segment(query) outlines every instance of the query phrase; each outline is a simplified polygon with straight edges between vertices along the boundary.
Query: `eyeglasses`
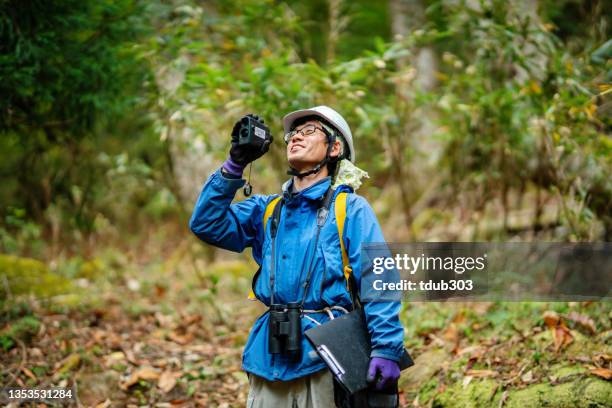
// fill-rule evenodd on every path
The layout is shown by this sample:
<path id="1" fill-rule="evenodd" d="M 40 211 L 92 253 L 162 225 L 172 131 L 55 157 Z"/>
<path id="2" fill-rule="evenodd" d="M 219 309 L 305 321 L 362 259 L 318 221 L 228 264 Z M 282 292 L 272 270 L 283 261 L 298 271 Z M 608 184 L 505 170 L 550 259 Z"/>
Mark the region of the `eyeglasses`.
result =
<path id="1" fill-rule="evenodd" d="M 321 127 L 318 127 L 312 124 L 310 124 L 305 126 L 300 130 L 293 130 L 289 132 L 284 135 L 284 140 L 286 144 L 290 144 L 289 143 L 294 136 L 299 133 L 304 137 L 308 137 L 314 134 L 316 130 L 319 130 L 325 133 L 327 133 L 325 129 Z"/>

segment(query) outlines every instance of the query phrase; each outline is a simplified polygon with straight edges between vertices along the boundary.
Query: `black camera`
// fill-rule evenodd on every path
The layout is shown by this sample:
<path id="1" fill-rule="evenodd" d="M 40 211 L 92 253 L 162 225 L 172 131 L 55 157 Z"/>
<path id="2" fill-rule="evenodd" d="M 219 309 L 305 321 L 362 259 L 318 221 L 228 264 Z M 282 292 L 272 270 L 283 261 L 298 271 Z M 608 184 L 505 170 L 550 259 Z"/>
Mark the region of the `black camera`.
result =
<path id="1" fill-rule="evenodd" d="M 272 354 L 288 354 L 300 351 L 301 347 L 301 316 L 302 308 L 300 303 L 288 303 L 287 305 L 279 304 L 271 304 L 270 309 L 268 339 L 269 352 Z"/>
<path id="2" fill-rule="evenodd" d="M 261 148 L 265 140 L 270 139 L 271 135 L 270 134 L 269 128 L 260 121 L 250 116 L 246 116 L 242 118 L 240 128 L 238 135 L 238 146 L 250 146 L 258 148 Z"/>

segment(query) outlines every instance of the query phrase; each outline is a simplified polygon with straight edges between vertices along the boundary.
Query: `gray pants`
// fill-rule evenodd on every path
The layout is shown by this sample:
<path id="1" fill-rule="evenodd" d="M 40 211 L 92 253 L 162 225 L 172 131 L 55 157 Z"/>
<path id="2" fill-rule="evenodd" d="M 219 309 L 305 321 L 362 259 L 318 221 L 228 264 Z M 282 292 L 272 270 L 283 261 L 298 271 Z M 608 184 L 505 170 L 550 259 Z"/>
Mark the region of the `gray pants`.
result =
<path id="1" fill-rule="evenodd" d="M 249 373 L 249 391 L 247 401 L 247 408 L 331 408 L 335 407 L 334 401 L 333 380 L 332 374 L 329 370 L 325 369 L 311 375 L 290 381 L 276 381 L 272 382 Z"/>

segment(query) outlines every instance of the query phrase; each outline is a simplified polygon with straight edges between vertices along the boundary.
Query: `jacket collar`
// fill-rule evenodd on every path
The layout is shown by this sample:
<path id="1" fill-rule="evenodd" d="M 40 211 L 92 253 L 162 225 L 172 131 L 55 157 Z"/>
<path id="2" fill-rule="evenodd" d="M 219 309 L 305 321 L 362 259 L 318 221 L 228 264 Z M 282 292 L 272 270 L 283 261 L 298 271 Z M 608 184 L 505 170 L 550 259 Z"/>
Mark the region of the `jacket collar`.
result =
<path id="1" fill-rule="evenodd" d="M 328 176 L 320 180 L 314 184 L 298 192 L 292 193 L 293 185 L 293 177 L 282 185 L 283 196 L 287 203 L 288 202 L 302 197 L 306 198 L 310 200 L 318 200 L 322 198 L 330 186 L 331 184 L 331 177 Z"/>

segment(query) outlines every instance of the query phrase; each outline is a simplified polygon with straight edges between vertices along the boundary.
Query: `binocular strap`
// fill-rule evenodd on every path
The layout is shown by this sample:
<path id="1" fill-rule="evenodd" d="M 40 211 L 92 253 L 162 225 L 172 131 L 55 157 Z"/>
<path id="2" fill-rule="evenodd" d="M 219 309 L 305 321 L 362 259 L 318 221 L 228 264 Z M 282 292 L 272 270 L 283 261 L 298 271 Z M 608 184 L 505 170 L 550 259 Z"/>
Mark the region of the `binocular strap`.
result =
<path id="1" fill-rule="evenodd" d="M 300 303 L 301 306 L 303 307 L 307 294 L 312 274 L 312 267 L 314 260 L 321 230 L 327 219 L 332 198 L 335 190 L 330 187 L 326 192 L 320 206 L 317 211 L 317 230 L 312 255 L 309 264 L 306 278 L 302 286 L 304 287 L 304 294 Z M 270 280 L 271 304 L 275 304 L 274 297 L 276 261 L 275 258 L 276 237 L 280 221 L 280 215 L 284 203 L 284 199 L 281 199 L 279 203 L 275 206 L 272 218 L 272 223 L 270 231 L 272 240 L 271 245 L 271 261 Z"/>

